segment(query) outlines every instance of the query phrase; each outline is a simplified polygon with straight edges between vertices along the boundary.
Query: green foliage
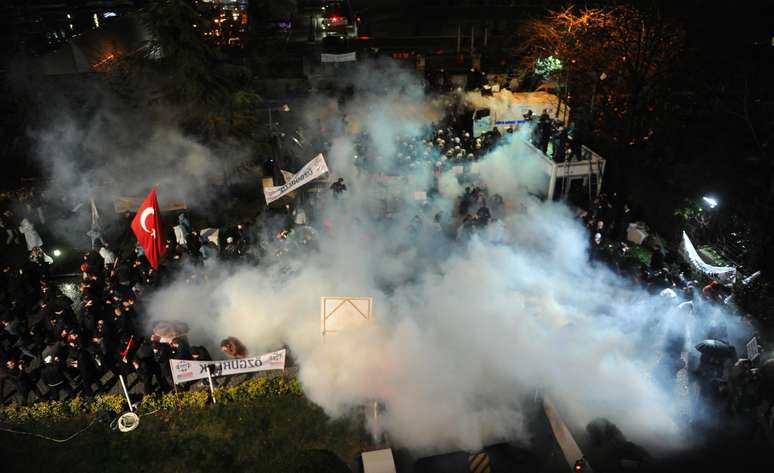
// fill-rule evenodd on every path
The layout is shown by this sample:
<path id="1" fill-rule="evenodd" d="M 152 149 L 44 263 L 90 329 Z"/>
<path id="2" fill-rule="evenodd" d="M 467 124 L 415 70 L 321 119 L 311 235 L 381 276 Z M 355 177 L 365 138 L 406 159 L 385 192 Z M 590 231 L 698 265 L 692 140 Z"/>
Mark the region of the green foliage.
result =
<path id="1" fill-rule="evenodd" d="M 652 255 L 652 251 L 644 246 L 629 242 L 631 243 L 626 244 L 629 246 L 629 255 L 637 260 L 641 263 L 647 266 L 650 266 Z"/>
<path id="2" fill-rule="evenodd" d="M 562 63 L 560 59 L 553 56 L 549 56 L 544 58 L 542 57 L 538 58 L 535 62 L 535 66 L 534 73 L 544 79 L 548 79 L 550 77 L 555 73 L 562 69 Z"/>
<path id="3" fill-rule="evenodd" d="M 95 413 L 104 410 L 108 410 L 117 413 L 119 413 L 127 409 L 123 396 L 119 395 L 99 395 L 90 400 L 85 401 L 83 405 L 86 409 L 86 413 Z M 68 410 L 71 415 L 78 415 L 77 411 Z"/>
<path id="4" fill-rule="evenodd" d="M 761 325 L 766 325 L 771 326 L 774 322 L 774 283 L 759 278 L 748 285 L 737 283 L 734 287 L 734 299 L 738 307 L 745 313 L 753 314 L 760 321 Z"/>
<path id="5" fill-rule="evenodd" d="M 681 219 L 682 223 L 685 224 L 692 222 L 699 217 L 702 211 L 702 207 L 696 199 L 685 199 L 684 203 L 682 207 L 678 208 L 674 211 L 674 215 Z"/>
<path id="6" fill-rule="evenodd" d="M 105 68 L 109 82 L 118 94 L 141 106 L 169 107 L 178 113 L 183 130 L 206 142 L 220 142 L 228 138 L 252 138 L 265 122 L 265 114 L 260 105 L 261 99 L 250 83 L 253 73 L 238 60 L 229 59 L 205 36 L 211 25 L 189 0 L 161 0 L 152 2 L 137 15 L 152 37 L 138 53 L 119 58 Z"/>
<path id="7" fill-rule="evenodd" d="M 127 410 L 125 397 L 118 394 L 106 394 L 88 398 L 77 397 L 69 401 L 58 401 L 42 402 L 27 406 L 10 405 L 0 408 L 0 420 L 17 424 L 32 421 L 39 421 L 92 415 L 104 410 L 120 413 Z M 216 388 L 215 395 L 219 404 L 237 403 L 251 400 L 268 399 L 288 396 L 293 397 L 304 396 L 299 380 L 256 378 L 238 385 Z M 155 395 L 145 396 L 138 405 L 138 410 L 141 414 L 158 410 L 173 410 L 199 409 L 208 405 L 210 396 L 208 391 L 190 391 L 186 392 L 172 392 L 159 396 Z"/>
<path id="8" fill-rule="evenodd" d="M 204 19 L 189 2 L 182 0 L 161 0 L 151 3 L 141 16 L 141 19 L 150 32 L 153 39 L 148 43 L 145 49 L 146 65 L 151 66 L 169 79 L 159 91 L 159 98 L 172 102 L 195 100 L 207 100 L 219 96 L 224 90 L 224 80 L 214 69 L 218 59 L 216 50 L 204 40 L 202 35 L 207 25 Z"/>

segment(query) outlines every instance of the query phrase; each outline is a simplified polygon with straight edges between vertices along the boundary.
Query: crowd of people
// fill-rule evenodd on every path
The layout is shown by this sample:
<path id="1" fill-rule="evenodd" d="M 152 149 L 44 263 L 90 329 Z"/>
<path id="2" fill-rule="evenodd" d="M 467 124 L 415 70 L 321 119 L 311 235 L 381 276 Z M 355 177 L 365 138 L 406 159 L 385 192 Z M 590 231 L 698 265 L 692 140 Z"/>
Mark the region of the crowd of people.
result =
<path id="1" fill-rule="evenodd" d="M 140 245 L 119 256 L 100 234 L 94 249 L 85 253 L 78 269 L 77 283 L 52 279 L 50 268 L 53 260 L 42 251 L 43 243 L 30 221 L 36 212 L 22 219 L 32 228 L 26 232 L 28 256 L 21 264 L 3 263 L 0 283 L 0 395 L 3 402 L 16 402 L 22 405 L 39 400 L 56 400 L 108 391 L 115 385 L 119 374 L 127 379 L 134 372 L 144 394 L 168 391 L 173 388 L 169 359 L 210 360 L 210 355 L 204 346 L 190 346 L 186 325 L 172 322 L 155 322 L 148 320 L 143 304 L 145 297 L 173 277 L 182 276 L 189 284 L 205 276 L 204 261 L 216 258 L 226 261 L 249 257 L 250 239 L 248 228 L 241 224 L 222 232 L 222 248 L 218 239 L 193 229 L 186 214 L 178 214 L 178 224 L 169 228 L 165 263 L 157 269 L 151 267 Z M 237 339 L 226 339 L 221 344 L 222 351 L 228 356 L 242 356 L 247 352 Z M 13 251 L 25 252 L 15 241 L 9 241 L 5 249 L 6 256 Z M 12 213 L 8 209 L 5 222 L 10 222 Z M 38 235 L 30 240 L 29 233 Z"/>
<path id="2" fill-rule="evenodd" d="M 566 161 L 577 160 L 581 160 L 580 146 L 580 142 L 575 139 L 575 128 L 574 123 L 565 124 L 561 119 L 550 117 L 548 111 L 544 109 L 536 121 L 533 111 L 529 110 L 523 117 L 528 126 L 532 125 L 531 142 L 547 156 L 551 157 L 556 163 L 562 163 Z"/>
<path id="3" fill-rule="evenodd" d="M 148 295 L 175 277 L 192 284 L 207 277 L 208 261 L 256 263 L 266 256 L 278 259 L 300 247 L 315 248 L 319 239 L 332 229 L 310 202 L 297 198 L 282 204 L 276 226 L 262 221 L 269 238 L 245 223 L 218 230 L 194 228 L 187 213 L 179 213 L 168 231 L 166 259 L 158 270 L 152 268 L 139 245 L 130 251 L 122 251 L 93 227 L 90 232 L 94 249 L 85 253 L 79 269 L 77 290 L 66 294 L 50 276 L 50 260 L 36 226 L 46 224 L 39 200 L 29 196 L 20 220 L 9 207 L 2 216 L 6 248 L 25 249 L 29 257 L 20 265 L 4 264 L 0 285 L 0 394 L 4 400 L 25 404 L 35 400 L 53 400 L 111 390 L 118 376 L 134 374 L 145 395 L 173 389 L 169 359 L 211 360 L 206 347 L 190 345 L 185 324 L 150 321 L 142 303 Z M 490 152 L 515 129 L 507 128 L 503 134 L 497 127 L 475 138 L 452 112 L 420 136 L 395 136 L 395 160 L 382 160 L 370 146 L 371 140 L 365 133 L 356 137 L 355 161 L 361 172 L 383 179 L 387 176 L 414 175 L 423 167 L 437 178 L 448 172 L 456 174 L 464 190 L 449 216 L 426 204 L 408 221 L 405 242 L 419 241 L 423 232 L 432 231 L 460 241 L 504 217 L 509 203 L 471 176 L 469 165 Z M 634 213 L 622 199 L 602 194 L 577 214 L 588 230 L 592 258 L 675 300 L 681 310 L 692 311 L 697 298 L 717 299 L 719 284 L 702 285 L 689 279 L 690 270 L 659 247 L 654 247 L 649 265 L 632 257 L 626 233 Z M 544 114 L 536 118 L 529 113 L 524 117 L 534 145 L 560 162 L 567 160 L 573 146 L 572 130 Z M 729 365 L 724 350 L 709 351 L 698 371 L 704 373 L 722 363 L 734 383 L 749 393 L 753 374 L 744 362 Z M 346 200 L 350 192 L 344 178 L 338 178 L 322 191 L 334 202 Z M 231 336 L 219 344 L 224 356 L 243 357 L 248 353 L 241 341 Z M 426 193 L 430 201 L 438 191 L 438 179 Z M 726 344 L 720 331 L 707 337 Z M 389 211 L 375 219 L 390 223 Z"/>
<path id="4" fill-rule="evenodd" d="M 666 340 L 659 366 L 660 372 L 665 378 L 674 380 L 680 370 L 687 368 L 690 385 L 698 398 L 708 402 L 713 416 L 726 415 L 738 422 L 749 422 L 748 433 L 760 440 L 774 432 L 774 360 L 761 357 L 750 358 L 751 354 L 740 354 L 730 342 L 727 328 L 722 322 L 705 327 L 699 324 L 692 331 L 693 340 L 689 341 L 685 334 L 677 333 Z M 632 211 L 626 203 L 621 203 L 602 194 L 596 198 L 588 211 L 582 210 L 578 215 L 588 229 L 592 260 L 602 263 L 630 278 L 639 285 L 669 300 L 684 325 L 695 322 L 702 304 L 727 304 L 731 298 L 733 286 L 713 278 L 695 279 L 695 274 L 685 262 L 658 244 L 652 245 L 649 263 L 631 255 L 631 244 L 627 237 L 627 230 L 632 220 Z M 745 285 L 744 281 L 739 280 L 732 285 Z"/>
<path id="5" fill-rule="evenodd" d="M 110 390 L 117 376 L 135 373 L 145 394 L 168 391 L 173 387 L 169 359 L 209 359 L 210 355 L 203 346 L 191 347 L 184 330 L 171 330 L 168 322 L 151 326 L 142 305 L 143 297 L 182 271 L 185 281 L 192 283 L 206 276 L 205 261 L 216 258 L 222 261 L 241 261 L 251 258 L 258 259 L 267 249 L 252 238 L 248 226 L 240 224 L 214 238 L 203 231 L 193 229 L 187 215 L 182 212 L 168 234 L 166 261 L 158 270 L 151 268 L 139 244 L 130 254 L 118 256 L 99 230 L 93 228 L 95 248 L 85 254 L 81 266 L 77 293 L 66 295 L 49 277 L 50 259 L 45 259 L 39 235 L 28 246 L 30 257 L 20 267 L 4 266 L 0 342 L 0 391 L 6 400 L 11 400 L 10 391 L 17 403 L 26 404 L 32 400 L 54 400 Z M 398 159 L 423 155 L 416 150 L 425 148 L 424 154 L 452 163 L 480 157 L 495 145 L 500 136 L 497 131 L 472 140 L 469 133 L 446 126 L 433 130 L 434 139 L 423 140 L 406 138 L 398 140 Z M 461 199 L 458 210 L 461 223 L 457 236 L 461 237 L 486 224 L 502 211 L 503 201 L 499 195 L 489 197 L 484 188 L 469 186 Z M 285 216 L 273 247 L 273 256 L 278 257 L 290 250 L 290 244 L 314 245 L 318 236 L 304 207 L 288 204 L 283 208 Z M 221 342 L 221 348 L 227 356 L 245 356 L 246 350 L 236 338 Z M 332 199 L 345 198 L 347 187 L 342 178 L 330 185 Z M 423 217 L 417 214 L 410 224 L 409 233 L 421 231 Z M 432 217 L 432 226 L 441 231 L 441 213 Z M 24 235 L 36 234 L 33 228 Z"/>

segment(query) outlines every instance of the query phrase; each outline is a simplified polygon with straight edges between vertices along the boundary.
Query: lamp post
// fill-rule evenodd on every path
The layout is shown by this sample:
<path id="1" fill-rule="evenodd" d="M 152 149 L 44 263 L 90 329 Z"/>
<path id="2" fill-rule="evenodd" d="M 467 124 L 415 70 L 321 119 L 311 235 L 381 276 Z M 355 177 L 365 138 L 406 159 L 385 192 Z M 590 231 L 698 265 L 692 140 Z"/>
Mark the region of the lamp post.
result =
<path id="1" fill-rule="evenodd" d="M 278 145 L 277 141 L 275 123 L 274 125 L 272 111 L 280 111 L 285 113 L 290 112 L 290 108 L 288 104 L 284 104 L 279 107 L 269 107 L 267 108 L 269 120 L 268 125 L 269 133 L 271 141 L 272 151 L 274 160 L 276 161 L 277 155 L 277 149 Z"/>

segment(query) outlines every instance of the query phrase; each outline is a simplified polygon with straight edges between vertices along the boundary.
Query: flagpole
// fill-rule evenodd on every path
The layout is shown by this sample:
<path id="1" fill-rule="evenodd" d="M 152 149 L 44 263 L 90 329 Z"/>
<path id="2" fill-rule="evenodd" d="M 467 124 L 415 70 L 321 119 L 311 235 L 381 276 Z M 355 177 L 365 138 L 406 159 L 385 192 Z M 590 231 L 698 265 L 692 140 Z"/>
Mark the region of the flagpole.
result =
<path id="1" fill-rule="evenodd" d="M 96 231 L 98 227 L 98 221 L 99 217 L 93 197 L 90 197 L 91 209 L 91 221 L 92 219 L 91 228 L 90 236 L 91 240 L 91 250 L 94 250 L 95 245 L 95 241 Z"/>
<path id="2" fill-rule="evenodd" d="M 119 375 L 119 378 L 125 395 L 129 406 L 130 412 L 133 412 L 133 408 L 132 405 L 126 385 L 123 378 L 123 375 Z"/>
<path id="3" fill-rule="evenodd" d="M 207 370 L 207 375 L 211 392 L 212 399 L 213 401 L 213 405 L 217 403 L 214 392 L 214 388 L 211 374 L 210 365 Z"/>

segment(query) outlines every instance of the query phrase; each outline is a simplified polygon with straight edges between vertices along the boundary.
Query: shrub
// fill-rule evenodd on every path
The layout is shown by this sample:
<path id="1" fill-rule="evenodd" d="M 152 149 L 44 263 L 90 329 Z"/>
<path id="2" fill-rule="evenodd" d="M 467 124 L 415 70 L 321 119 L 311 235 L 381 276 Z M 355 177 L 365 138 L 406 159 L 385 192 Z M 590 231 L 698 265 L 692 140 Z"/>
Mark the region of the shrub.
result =
<path id="1" fill-rule="evenodd" d="M 61 418 L 89 416 L 104 410 L 120 413 L 127 410 L 125 396 L 118 394 L 104 394 L 89 398 L 77 397 L 69 401 L 57 401 L 41 402 L 28 406 L 11 405 L 0 407 L 0 420 L 10 423 L 18 424 L 31 421 L 54 420 Z M 304 396 L 300 382 L 296 379 L 268 378 L 255 378 L 234 386 L 216 388 L 215 393 L 218 403 L 224 404 L 284 396 Z M 138 412 L 143 413 L 159 410 L 201 409 L 205 407 L 210 401 L 209 391 L 189 391 L 187 392 L 170 392 L 163 395 L 155 395 L 145 396 L 138 405 Z"/>

